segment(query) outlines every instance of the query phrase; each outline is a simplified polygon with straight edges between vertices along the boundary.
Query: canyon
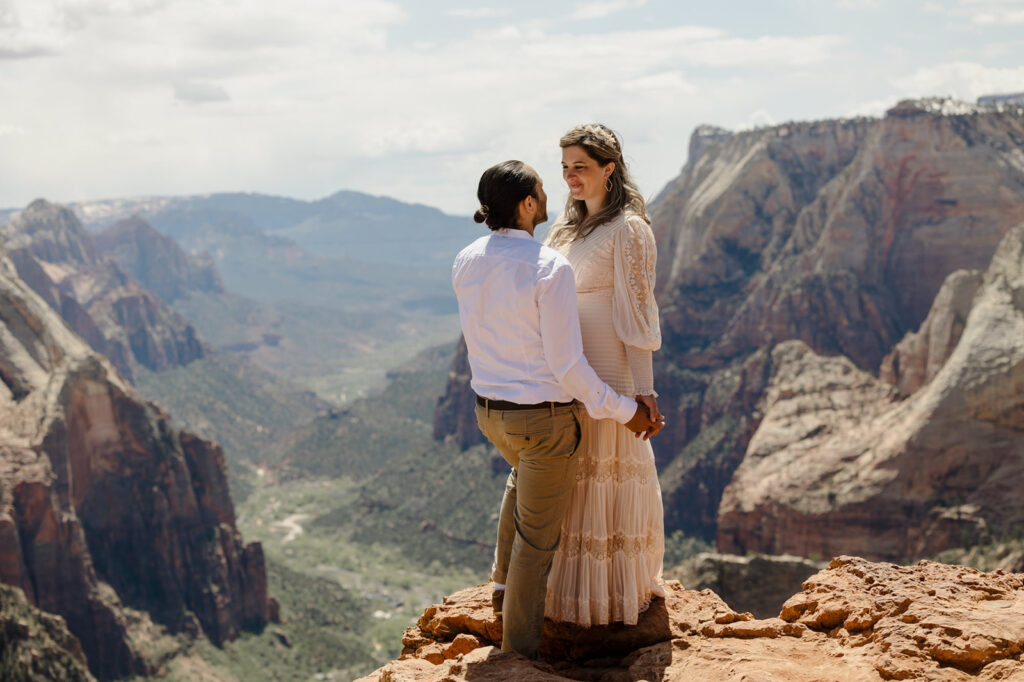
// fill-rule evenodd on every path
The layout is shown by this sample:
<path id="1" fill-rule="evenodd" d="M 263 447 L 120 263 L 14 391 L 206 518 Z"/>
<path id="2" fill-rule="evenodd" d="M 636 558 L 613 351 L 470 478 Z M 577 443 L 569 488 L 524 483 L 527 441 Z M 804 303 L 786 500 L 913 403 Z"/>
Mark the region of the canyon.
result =
<path id="1" fill-rule="evenodd" d="M 1024 471 L 1024 398 L 1019 240 L 1024 219 L 1024 109 L 1016 106 L 975 106 L 935 98 L 900 102 L 882 118 L 796 122 L 736 133 L 704 125 L 693 133 L 686 167 L 651 203 L 650 212 L 659 251 L 657 292 L 664 342 L 654 361 L 659 404 L 671 423 L 653 442 L 665 502 L 666 528 L 716 542 L 720 550 L 831 556 L 848 550 L 875 559 L 908 561 L 1024 527 L 1024 512 L 1012 490 Z M 435 435 L 469 447 L 482 441 L 473 427 L 465 351 L 461 346 L 435 414 Z"/>

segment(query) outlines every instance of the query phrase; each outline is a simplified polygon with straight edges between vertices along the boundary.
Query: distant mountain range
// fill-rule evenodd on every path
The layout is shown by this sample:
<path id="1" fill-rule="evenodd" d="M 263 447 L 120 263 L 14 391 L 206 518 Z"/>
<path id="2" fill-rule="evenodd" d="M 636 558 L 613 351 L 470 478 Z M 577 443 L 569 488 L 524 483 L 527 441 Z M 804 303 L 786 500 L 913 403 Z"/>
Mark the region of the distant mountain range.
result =
<path id="1" fill-rule="evenodd" d="M 451 262 L 458 250 L 483 232 L 467 217 L 450 216 L 430 207 L 343 190 L 322 200 L 308 201 L 258 194 L 229 193 L 179 197 L 154 197 L 86 202 L 69 205 L 89 229 L 101 229 L 132 216 L 140 217 L 194 255 L 207 251 L 216 263 L 228 291 L 266 302 L 297 301 L 315 305 L 350 310 L 356 308 L 375 309 L 383 300 L 412 308 L 454 311 L 454 301 L 447 278 Z"/>

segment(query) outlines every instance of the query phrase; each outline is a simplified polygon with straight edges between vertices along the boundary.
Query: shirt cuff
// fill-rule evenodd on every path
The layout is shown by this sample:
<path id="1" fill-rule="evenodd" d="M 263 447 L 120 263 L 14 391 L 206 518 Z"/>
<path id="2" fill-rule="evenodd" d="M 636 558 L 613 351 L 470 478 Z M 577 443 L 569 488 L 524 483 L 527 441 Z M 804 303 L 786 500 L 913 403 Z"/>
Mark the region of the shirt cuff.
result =
<path id="1" fill-rule="evenodd" d="M 635 399 L 620 395 L 613 419 L 621 424 L 626 424 L 632 419 L 636 412 L 637 406 L 637 402 Z"/>

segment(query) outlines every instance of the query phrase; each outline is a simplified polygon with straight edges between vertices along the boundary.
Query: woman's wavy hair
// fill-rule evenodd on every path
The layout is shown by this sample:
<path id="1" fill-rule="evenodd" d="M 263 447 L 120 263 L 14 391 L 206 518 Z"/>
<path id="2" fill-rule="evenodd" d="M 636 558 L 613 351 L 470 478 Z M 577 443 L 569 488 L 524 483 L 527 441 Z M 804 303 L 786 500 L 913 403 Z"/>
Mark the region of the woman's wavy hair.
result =
<path id="1" fill-rule="evenodd" d="M 602 167 L 613 161 L 616 165 L 609 179 L 611 188 L 608 192 L 605 205 L 593 215 L 588 215 L 586 204 L 583 200 L 576 200 L 570 195 L 567 201 L 564 214 L 565 220 L 566 242 L 584 238 L 600 225 L 612 219 L 628 207 L 650 224 L 645 200 L 630 175 L 623 156 L 620 138 L 611 128 L 601 124 L 577 125 L 562 136 L 559 143 L 561 148 L 578 145 Z"/>
<path id="2" fill-rule="evenodd" d="M 521 201 L 530 196 L 537 198 L 537 175 L 521 161 L 510 160 L 495 165 L 487 169 L 480 178 L 477 196 L 481 205 L 473 217 L 475 222 L 480 223 L 485 222 L 492 231 L 504 228 L 518 228 L 518 207 Z"/>

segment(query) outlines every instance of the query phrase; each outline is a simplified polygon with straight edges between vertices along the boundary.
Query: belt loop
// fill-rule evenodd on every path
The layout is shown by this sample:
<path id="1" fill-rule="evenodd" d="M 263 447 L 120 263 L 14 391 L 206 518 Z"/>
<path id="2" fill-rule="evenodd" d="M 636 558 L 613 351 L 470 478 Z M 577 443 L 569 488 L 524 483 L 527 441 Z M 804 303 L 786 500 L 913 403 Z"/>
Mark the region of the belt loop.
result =
<path id="1" fill-rule="evenodd" d="M 554 417 L 554 401 L 550 401 L 548 402 L 549 408 L 549 412 L 551 417 Z"/>
<path id="2" fill-rule="evenodd" d="M 490 403 L 489 399 L 485 397 L 484 399 L 485 403 L 485 413 L 487 418 L 489 419 L 490 417 L 490 408 L 489 403 Z"/>

